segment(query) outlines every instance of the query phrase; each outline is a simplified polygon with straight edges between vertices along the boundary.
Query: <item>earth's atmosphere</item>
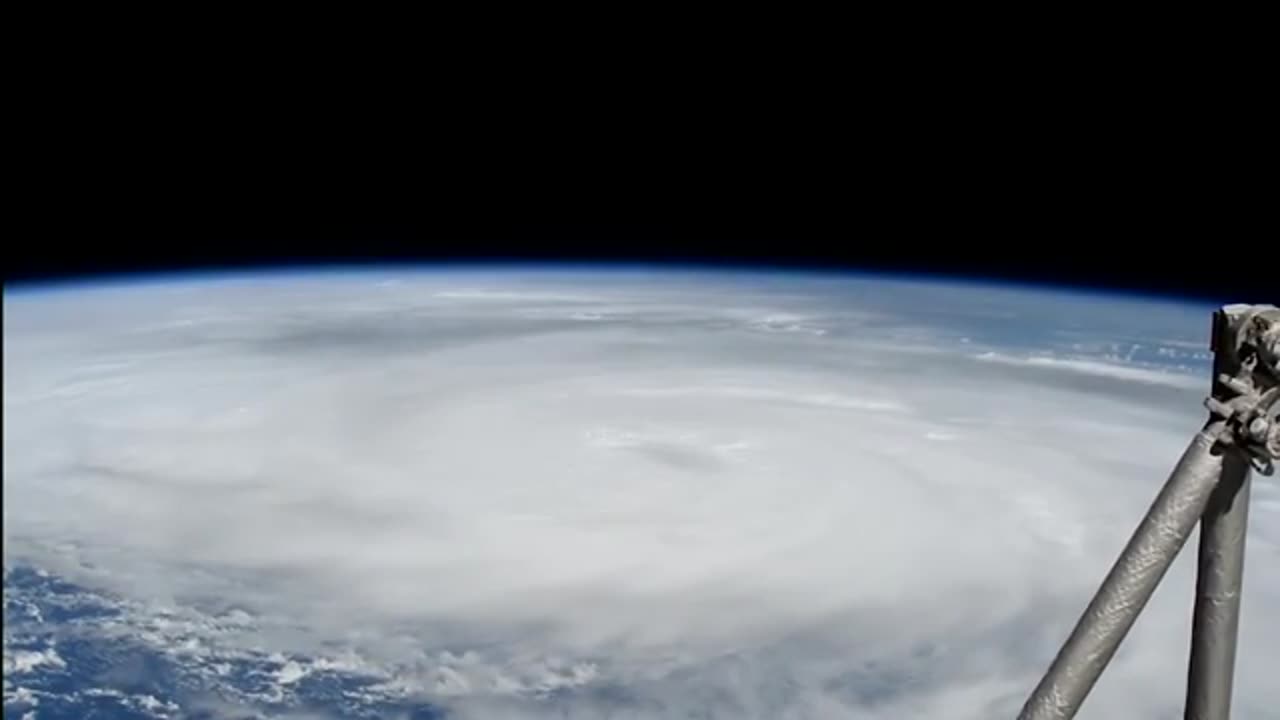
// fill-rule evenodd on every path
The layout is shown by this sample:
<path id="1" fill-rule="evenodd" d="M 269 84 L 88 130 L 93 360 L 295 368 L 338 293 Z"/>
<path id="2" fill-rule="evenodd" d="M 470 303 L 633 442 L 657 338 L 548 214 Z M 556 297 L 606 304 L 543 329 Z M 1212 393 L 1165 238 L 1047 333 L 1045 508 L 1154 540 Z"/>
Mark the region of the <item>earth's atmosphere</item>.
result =
<path id="1" fill-rule="evenodd" d="M 209 277 L 4 292 L 4 708 L 6 718 L 858 718 L 891 720 L 1013 717 L 1204 417 L 1211 306 L 1131 297 L 865 276 L 630 270 L 462 269 Z M 1195 555 L 1185 551 L 1086 704 L 1081 717 L 1134 719 L 1181 717 Z M 1273 718 L 1280 701 L 1280 495 L 1274 478 L 1255 477 L 1235 702 L 1237 718 Z"/>

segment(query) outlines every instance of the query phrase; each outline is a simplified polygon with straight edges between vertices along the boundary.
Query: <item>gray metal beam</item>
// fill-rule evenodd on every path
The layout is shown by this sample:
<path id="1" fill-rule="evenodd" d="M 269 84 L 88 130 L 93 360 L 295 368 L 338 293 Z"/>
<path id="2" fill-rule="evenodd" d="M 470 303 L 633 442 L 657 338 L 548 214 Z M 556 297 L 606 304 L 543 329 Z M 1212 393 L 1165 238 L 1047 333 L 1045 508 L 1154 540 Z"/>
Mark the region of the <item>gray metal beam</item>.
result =
<path id="1" fill-rule="evenodd" d="M 1248 514 L 1250 471 L 1250 457 L 1243 452 L 1232 452 L 1224 459 L 1223 474 L 1201 521 L 1192 636 L 1186 688 L 1185 720 L 1224 720 L 1230 716 Z M 1225 407 L 1234 403 L 1241 406 L 1272 378 L 1258 378 L 1244 368 L 1238 347 L 1252 330 L 1257 356 L 1252 367 L 1273 362 L 1271 328 L 1250 328 L 1245 318 L 1255 314 L 1265 318 L 1270 310 L 1244 306 L 1227 306 L 1215 314 L 1211 343 L 1214 354 L 1212 397 Z M 1231 418 L 1241 411 L 1233 407 L 1223 416 Z M 1241 426 L 1237 434 L 1247 433 L 1249 428 Z"/>
<path id="2" fill-rule="evenodd" d="M 1237 640 L 1250 489 L 1250 467 L 1243 454 L 1232 452 L 1225 456 L 1222 479 L 1213 493 L 1201 522 L 1198 571 L 1185 714 L 1185 720 L 1225 720 L 1230 714 Z"/>
<path id="3" fill-rule="evenodd" d="M 1221 475 L 1224 456 L 1216 440 L 1222 422 L 1214 422 L 1195 436 L 1050 667 L 1021 710 L 1018 720 L 1064 720 L 1074 717 L 1103 670 L 1109 662 L 1203 514 Z"/>

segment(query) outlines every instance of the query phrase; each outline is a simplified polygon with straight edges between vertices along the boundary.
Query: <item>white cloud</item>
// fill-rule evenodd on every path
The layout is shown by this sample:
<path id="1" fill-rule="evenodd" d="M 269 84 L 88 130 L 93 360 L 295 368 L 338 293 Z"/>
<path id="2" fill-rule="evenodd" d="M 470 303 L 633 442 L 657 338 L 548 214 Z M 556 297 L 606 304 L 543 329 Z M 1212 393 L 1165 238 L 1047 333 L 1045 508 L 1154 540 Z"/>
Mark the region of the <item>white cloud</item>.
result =
<path id="1" fill-rule="evenodd" d="M 1006 383 L 1002 369 L 971 361 L 988 326 L 955 327 L 972 295 L 959 292 L 939 320 L 916 310 L 910 285 L 843 299 L 789 285 L 779 294 L 725 281 L 664 292 L 634 279 L 621 287 L 485 282 L 483 292 L 422 277 L 382 288 L 373 306 L 361 281 L 299 281 L 287 289 L 249 283 L 190 289 L 157 303 L 139 288 L 98 294 L 5 299 L 4 454 L 6 558 L 30 558 L 142 602 L 175 608 L 175 620 L 145 624 L 157 644 L 184 638 L 191 653 L 217 654 L 261 646 L 278 653 L 277 692 L 328 666 L 376 668 L 384 692 L 431 698 L 467 717 L 652 717 L 701 712 L 717 718 L 982 718 L 1012 715 L 1043 669 L 1200 421 L 1198 378 L 1084 359 L 994 359 L 1039 368 L 1035 382 Z M 1184 556 L 1088 703 L 1093 717 L 1156 718 L 1180 701 L 1192 574 Z M 1258 717 L 1280 702 L 1280 691 L 1264 676 L 1280 643 L 1280 588 L 1264 551 L 1250 554 L 1238 681 L 1238 717 Z M 718 308 L 744 308 L 783 327 L 822 323 L 823 336 L 766 333 Z M 214 623 L 181 612 L 194 598 L 243 608 Z M 574 303 L 590 300 L 609 322 L 573 322 Z M 1081 373 L 1118 380 L 1104 392 L 1072 383 Z M 527 302 L 549 310 L 545 326 L 528 315 Z M 1272 512 L 1257 541 L 1275 537 Z M 1019 317 L 1057 312 L 1020 306 Z"/>
<path id="2" fill-rule="evenodd" d="M 26 673 L 42 666 L 47 666 L 55 668 L 65 668 L 66 664 L 55 649 L 51 648 L 41 651 L 18 650 L 11 652 L 6 648 L 3 660 L 3 668 L 6 675 L 17 673 Z"/>
<path id="3" fill-rule="evenodd" d="M 1106 361 L 1066 358 L 1041 355 L 1025 357 L 1012 356 L 992 351 L 988 351 L 976 356 L 980 360 L 1017 365 L 1041 367 L 1121 380 L 1148 383 L 1188 389 L 1207 389 L 1207 380 L 1187 372 L 1155 367 L 1145 367 L 1127 363 L 1117 358 Z"/>

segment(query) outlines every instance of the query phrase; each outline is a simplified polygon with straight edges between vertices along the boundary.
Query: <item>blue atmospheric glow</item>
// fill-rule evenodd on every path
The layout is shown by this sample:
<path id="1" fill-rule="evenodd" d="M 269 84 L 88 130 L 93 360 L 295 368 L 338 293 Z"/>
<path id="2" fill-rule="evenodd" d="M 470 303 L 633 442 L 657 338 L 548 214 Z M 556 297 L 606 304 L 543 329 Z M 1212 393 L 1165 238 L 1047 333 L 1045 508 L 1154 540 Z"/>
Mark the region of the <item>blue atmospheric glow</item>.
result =
<path id="1" fill-rule="evenodd" d="M 877 279 L 934 286 L 991 287 L 1162 303 L 1174 302 L 1200 308 L 1215 307 L 1234 300 L 1228 298 L 1208 299 L 1171 292 L 1058 281 L 1036 280 L 928 270 L 885 270 L 836 265 L 789 263 L 781 265 L 743 261 L 590 261 L 557 260 L 553 261 L 492 259 L 488 260 L 443 260 L 427 262 L 365 262 L 270 264 L 257 267 L 216 267 L 167 270 L 120 271 L 49 279 L 12 281 L 4 286 L 5 295 L 118 286 L 232 282 L 254 280 L 316 277 L 359 278 L 481 274 L 550 274 L 571 277 L 598 277 L 603 274 L 638 277 L 654 274 L 714 278 L 735 277 L 767 280 L 818 279 L 828 281 Z"/>

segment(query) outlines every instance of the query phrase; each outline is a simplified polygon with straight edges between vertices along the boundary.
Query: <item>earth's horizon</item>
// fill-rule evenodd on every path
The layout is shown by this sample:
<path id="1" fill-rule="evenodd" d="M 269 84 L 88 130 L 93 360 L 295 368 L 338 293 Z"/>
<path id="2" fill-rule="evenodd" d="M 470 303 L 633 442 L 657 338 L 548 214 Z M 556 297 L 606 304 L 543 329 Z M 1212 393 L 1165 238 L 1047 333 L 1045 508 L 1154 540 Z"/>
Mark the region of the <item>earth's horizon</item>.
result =
<path id="1" fill-rule="evenodd" d="M 638 266 L 386 268 L 121 278 L 4 290 L 4 716 L 16 718 L 860 718 L 877 719 L 1013 717 L 1205 415 L 1212 305 L 1205 301 L 923 276 Z M 1082 717 L 1140 719 L 1181 715 L 1195 552 L 1184 551 L 1086 704 Z M 1234 716 L 1263 719 L 1280 703 L 1271 675 L 1280 641 L 1280 491 L 1273 478 L 1255 476 Z"/>

